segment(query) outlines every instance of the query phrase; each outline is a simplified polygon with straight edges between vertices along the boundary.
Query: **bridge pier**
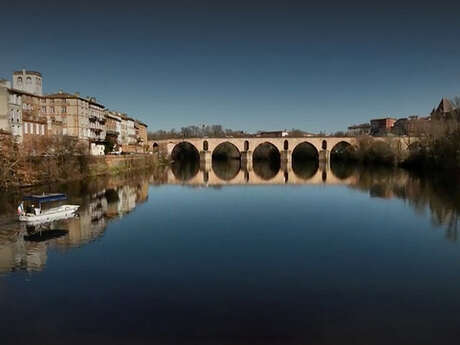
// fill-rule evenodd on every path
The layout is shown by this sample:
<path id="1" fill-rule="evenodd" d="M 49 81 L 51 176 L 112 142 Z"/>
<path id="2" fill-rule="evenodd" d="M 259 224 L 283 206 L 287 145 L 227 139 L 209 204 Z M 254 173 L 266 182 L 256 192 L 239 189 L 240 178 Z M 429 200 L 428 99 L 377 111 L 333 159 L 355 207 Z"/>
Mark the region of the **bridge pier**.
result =
<path id="1" fill-rule="evenodd" d="M 283 171 L 288 172 L 292 170 L 292 152 L 289 150 L 285 150 L 281 151 L 280 160 L 281 158 L 281 167 Z"/>
<path id="2" fill-rule="evenodd" d="M 200 170 L 204 171 L 206 172 L 211 170 L 212 166 L 212 156 L 210 151 L 204 151 L 204 150 L 200 152 Z"/>
<path id="3" fill-rule="evenodd" d="M 241 166 L 244 170 L 249 171 L 253 170 L 252 169 L 253 158 L 253 154 L 252 151 L 245 151 L 241 152 Z"/>
<path id="4" fill-rule="evenodd" d="M 330 151 L 326 149 L 324 149 L 319 151 L 319 162 L 323 162 L 328 163 L 330 160 Z"/>

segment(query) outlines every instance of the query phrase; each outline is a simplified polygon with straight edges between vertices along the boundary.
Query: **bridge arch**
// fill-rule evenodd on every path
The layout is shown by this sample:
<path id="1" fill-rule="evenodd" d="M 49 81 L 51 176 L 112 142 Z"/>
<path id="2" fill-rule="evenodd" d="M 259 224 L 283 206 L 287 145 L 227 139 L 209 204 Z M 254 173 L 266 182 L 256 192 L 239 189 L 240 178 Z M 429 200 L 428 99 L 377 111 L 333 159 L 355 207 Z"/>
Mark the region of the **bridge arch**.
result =
<path id="1" fill-rule="evenodd" d="M 331 161 L 335 159 L 344 160 L 352 160 L 356 148 L 347 141 L 343 140 L 336 142 L 335 144 L 332 148 L 330 152 Z"/>
<path id="2" fill-rule="evenodd" d="M 304 141 L 297 144 L 292 152 L 292 169 L 294 174 L 300 179 L 304 180 L 308 180 L 312 178 L 317 173 L 319 166 L 319 154 L 318 150 L 315 145 L 308 141 Z"/>
<path id="3" fill-rule="evenodd" d="M 173 161 L 171 168 L 175 178 L 181 181 L 187 181 L 191 179 L 197 175 L 199 170 L 200 162 L 200 157 L 199 152 L 196 146 L 187 141 L 183 141 L 176 144 L 173 149 L 171 153 L 171 157 Z"/>
<path id="4" fill-rule="evenodd" d="M 298 143 L 294 148 L 292 152 L 292 158 L 294 162 L 294 159 L 306 160 L 314 158 L 314 159 L 318 160 L 319 154 L 319 152 L 315 145 L 310 142 L 306 141 L 305 141 Z"/>
<path id="5" fill-rule="evenodd" d="M 229 141 L 224 141 L 216 146 L 212 152 L 212 158 L 213 160 L 218 159 L 240 159 L 241 157 L 241 153 L 237 146 L 233 143 Z"/>
<path id="6" fill-rule="evenodd" d="M 261 179 L 265 180 L 269 180 L 277 175 L 281 167 L 281 155 L 280 151 L 276 145 L 268 141 L 259 143 L 253 152 L 253 169 L 256 175 L 258 175 Z"/>
<path id="7" fill-rule="evenodd" d="M 199 149 L 193 144 L 187 141 L 181 141 L 174 146 L 171 152 L 171 158 L 174 160 L 185 158 L 185 156 L 189 156 L 186 158 L 188 158 L 193 155 L 199 159 Z"/>

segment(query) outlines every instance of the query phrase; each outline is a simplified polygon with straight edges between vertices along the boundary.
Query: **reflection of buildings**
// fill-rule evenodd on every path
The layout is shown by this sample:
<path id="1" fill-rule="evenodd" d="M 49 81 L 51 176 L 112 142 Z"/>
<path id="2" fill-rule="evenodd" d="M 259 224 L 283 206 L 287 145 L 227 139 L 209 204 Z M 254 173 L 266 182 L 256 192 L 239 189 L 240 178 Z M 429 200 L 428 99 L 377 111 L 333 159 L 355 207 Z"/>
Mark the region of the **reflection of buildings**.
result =
<path id="1" fill-rule="evenodd" d="M 128 179 L 110 179 L 103 185 L 107 188 L 98 188 L 97 192 L 85 194 L 82 198 L 78 217 L 64 221 L 56 222 L 51 225 L 52 229 L 66 230 L 69 232 L 64 236 L 41 242 L 30 242 L 24 239 L 27 232 L 24 224 L 19 224 L 12 220 L 7 226 L 0 226 L 0 274 L 15 270 L 40 271 L 44 268 L 47 260 L 47 247 L 63 249 L 78 247 L 93 241 L 102 236 L 110 219 L 120 217 L 132 211 L 138 203 L 144 202 L 148 196 L 148 179 L 139 179 L 133 183 Z"/>
<path id="2" fill-rule="evenodd" d="M 69 232 L 67 236 L 55 240 L 56 247 L 61 248 L 77 247 L 95 240 L 102 236 L 110 219 L 121 217 L 134 209 L 138 203 L 145 201 L 147 198 L 148 185 L 147 180 L 141 182 L 133 184 L 109 185 L 110 188 L 102 189 L 96 193 L 87 196 L 87 203 L 83 205 L 80 209 L 78 218 L 74 218 L 68 221 L 68 228 Z"/>
<path id="3" fill-rule="evenodd" d="M 42 270 L 46 263 L 47 258 L 46 243 L 37 243 L 24 241 L 23 232 L 18 232 L 17 229 L 8 228 L 0 231 L 0 274 L 15 270 L 38 271 Z"/>

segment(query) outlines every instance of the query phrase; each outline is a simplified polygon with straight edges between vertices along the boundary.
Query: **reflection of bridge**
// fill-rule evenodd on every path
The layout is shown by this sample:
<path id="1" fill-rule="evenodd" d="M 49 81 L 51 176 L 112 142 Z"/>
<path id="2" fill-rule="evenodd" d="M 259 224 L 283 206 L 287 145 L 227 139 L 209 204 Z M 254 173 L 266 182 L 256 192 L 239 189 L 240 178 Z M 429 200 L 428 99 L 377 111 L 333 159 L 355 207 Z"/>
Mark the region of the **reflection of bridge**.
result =
<path id="1" fill-rule="evenodd" d="M 326 164 L 320 164 L 320 166 L 312 176 L 308 178 L 302 178 L 296 175 L 292 169 L 287 169 L 286 166 L 278 171 L 273 178 L 265 179 L 256 174 L 253 170 L 248 170 L 240 169 L 236 175 L 230 179 L 223 179 L 217 175 L 213 169 L 206 169 L 206 164 L 201 161 L 201 168 L 196 175 L 185 181 L 177 178 L 170 168 L 167 172 L 167 184 L 202 185 L 214 186 L 225 185 L 260 185 L 265 184 L 269 185 L 282 184 L 342 184 L 346 185 L 356 183 L 356 176 L 352 175 L 342 179 L 335 176 Z"/>
<path id="2" fill-rule="evenodd" d="M 343 143 L 352 145 L 356 145 L 356 138 L 348 137 L 301 137 L 297 138 L 279 137 L 274 138 L 258 137 L 252 137 L 250 138 L 197 138 L 175 139 L 159 141 L 155 144 L 166 146 L 168 156 L 171 156 L 175 148 L 181 143 L 186 142 L 190 144 L 199 152 L 201 161 L 210 163 L 214 151 L 219 145 L 226 144 L 231 144 L 239 151 L 243 165 L 249 170 L 252 163 L 252 156 L 257 147 L 263 144 L 269 144 L 279 151 L 282 163 L 286 164 L 290 167 L 292 160 L 292 153 L 297 146 L 304 143 L 310 144 L 316 150 L 320 162 L 329 162 L 330 153 L 338 144 Z"/>

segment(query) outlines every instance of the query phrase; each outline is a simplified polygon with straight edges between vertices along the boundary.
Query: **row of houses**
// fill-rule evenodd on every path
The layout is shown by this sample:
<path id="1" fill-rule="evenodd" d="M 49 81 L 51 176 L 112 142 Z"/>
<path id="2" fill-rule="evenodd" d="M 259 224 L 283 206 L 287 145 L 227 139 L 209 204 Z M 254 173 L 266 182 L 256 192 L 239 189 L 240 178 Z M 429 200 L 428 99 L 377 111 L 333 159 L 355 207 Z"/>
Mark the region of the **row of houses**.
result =
<path id="1" fill-rule="evenodd" d="M 13 73 L 12 83 L 5 79 L 0 80 L 0 131 L 13 135 L 21 143 L 26 142 L 32 138 L 44 136 L 70 136 L 88 143 L 91 154 L 96 155 L 103 155 L 108 152 L 119 153 L 143 152 L 147 143 L 147 125 L 123 113 L 111 110 L 107 108 L 93 97 L 83 97 L 78 93 L 69 93 L 61 91 L 49 94 L 43 94 L 42 89 L 43 78 L 39 72 L 22 70 Z"/>
<path id="2" fill-rule="evenodd" d="M 366 123 L 354 125 L 348 127 L 348 135 L 353 136 L 365 135 L 380 136 L 394 135 L 403 136 L 417 136 L 428 131 L 432 125 L 432 119 L 440 120 L 438 119 L 458 118 L 460 115 L 460 109 L 456 109 L 450 101 L 446 98 L 442 98 L 438 107 L 433 109 L 430 115 L 426 116 L 421 116 L 413 115 L 408 117 L 402 118 L 387 117 L 370 120 L 370 123 Z"/>

